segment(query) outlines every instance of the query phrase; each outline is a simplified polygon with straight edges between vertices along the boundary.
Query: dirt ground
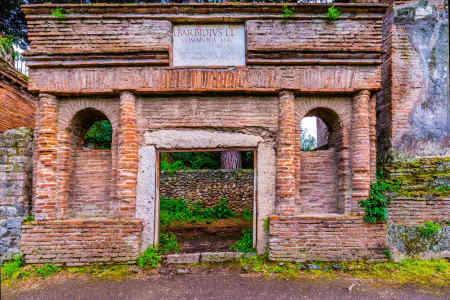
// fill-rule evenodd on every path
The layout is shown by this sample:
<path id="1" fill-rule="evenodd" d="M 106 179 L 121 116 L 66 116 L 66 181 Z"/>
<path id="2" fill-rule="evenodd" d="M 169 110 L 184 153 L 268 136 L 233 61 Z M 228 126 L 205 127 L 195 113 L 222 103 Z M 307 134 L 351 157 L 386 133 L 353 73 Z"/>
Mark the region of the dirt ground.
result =
<path id="1" fill-rule="evenodd" d="M 342 300 L 347 299 L 450 299 L 450 291 L 428 291 L 410 286 L 397 287 L 389 285 L 381 285 L 376 282 L 344 277 L 331 279 L 327 278 L 299 278 L 295 280 L 285 280 L 275 277 L 265 277 L 259 274 L 243 274 L 235 270 L 217 268 L 199 271 L 191 271 L 187 274 L 179 274 L 180 268 L 176 268 L 165 272 L 136 275 L 135 277 L 121 280 L 101 279 L 77 275 L 58 275 L 36 283 L 27 283 L 2 292 L 2 299 L 40 299 L 51 300 L 90 299 L 94 300 L 109 299 L 218 299 L 256 299 L 260 300 L 305 299 L 338 299 Z"/>
<path id="2" fill-rule="evenodd" d="M 179 224 L 174 224 L 167 228 L 162 229 L 163 232 L 173 232 L 176 236 L 182 253 L 215 252 L 229 251 L 229 247 L 236 243 L 242 236 L 242 229 L 252 229 L 252 221 L 245 221 L 239 218 L 231 218 L 229 219 L 221 219 L 206 223 L 190 224 L 191 223 Z"/>

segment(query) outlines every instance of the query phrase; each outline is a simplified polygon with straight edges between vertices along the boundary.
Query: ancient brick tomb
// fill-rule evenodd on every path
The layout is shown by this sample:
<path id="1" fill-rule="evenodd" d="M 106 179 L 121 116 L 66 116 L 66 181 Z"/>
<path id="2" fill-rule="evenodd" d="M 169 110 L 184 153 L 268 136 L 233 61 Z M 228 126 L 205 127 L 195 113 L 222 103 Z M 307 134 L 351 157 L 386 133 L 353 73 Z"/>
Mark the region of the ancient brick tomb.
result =
<path id="1" fill-rule="evenodd" d="M 367 197 L 375 163 L 375 93 L 381 88 L 381 25 L 385 4 L 342 5 L 345 17 L 332 24 L 322 17 L 328 6 L 299 5 L 297 10 L 305 12 L 292 20 L 282 23 L 281 5 L 256 5 L 244 4 L 63 6 L 68 19 L 58 20 L 50 16 L 52 5 L 24 6 L 32 41 L 28 57 L 30 68 L 30 89 L 39 95 L 33 213 L 37 221 L 24 227 L 22 249 L 28 262 L 58 262 L 76 265 L 97 261 L 131 261 L 148 246 L 158 244 L 159 192 L 158 156 L 161 151 L 178 150 L 250 149 L 256 153 L 253 235 L 255 248 L 262 254 L 267 248 L 272 258 L 295 260 L 319 258 L 333 260 L 380 259 L 385 246 L 383 225 L 368 225 L 363 222 L 358 201 Z M 196 25 L 203 32 L 202 22 L 226 24 L 219 28 L 234 28 L 229 23 L 238 24 L 245 34 L 244 65 L 219 66 L 207 65 L 207 58 L 200 65 L 177 67 L 170 61 L 173 49 L 170 36 L 175 25 L 184 23 Z M 327 148 L 302 153 L 300 123 L 304 116 L 318 116 L 329 130 Z M 113 128 L 111 149 L 86 149 L 80 141 L 85 131 L 97 120 L 108 120 Z M 240 38 L 227 31 L 226 38 Z M 230 21 L 223 22 L 225 14 Z"/>

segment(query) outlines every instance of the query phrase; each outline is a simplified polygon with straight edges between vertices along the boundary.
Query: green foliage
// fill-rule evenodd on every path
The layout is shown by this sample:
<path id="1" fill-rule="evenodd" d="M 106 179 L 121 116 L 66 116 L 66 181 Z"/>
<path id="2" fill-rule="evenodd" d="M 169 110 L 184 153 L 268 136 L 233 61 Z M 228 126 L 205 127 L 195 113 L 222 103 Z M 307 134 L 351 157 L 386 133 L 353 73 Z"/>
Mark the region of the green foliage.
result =
<path id="1" fill-rule="evenodd" d="M 35 274 L 38 275 L 40 275 L 42 279 L 44 279 L 54 273 L 60 272 L 61 270 L 60 268 L 53 264 L 50 264 L 46 263 L 45 265 L 35 270 Z"/>
<path id="2" fill-rule="evenodd" d="M 294 8 L 290 8 L 286 6 L 285 5 L 282 9 L 282 17 L 284 22 L 289 18 L 294 16 L 295 15 L 295 11 Z"/>
<path id="3" fill-rule="evenodd" d="M 178 160 L 172 163 L 162 160 L 160 165 L 161 171 L 167 171 L 172 174 L 180 170 L 185 170 L 186 168 L 185 164 L 182 161 Z"/>
<path id="4" fill-rule="evenodd" d="M 228 207 L 226 198 L 222 198 L 213 208 L 204 208 L 202 202 L 197 202 L 191 205 L 186 201 L 181 198 L 173 199 L 168 199 L 164 197 L 161 197 L 160 202 L 160 224 L 167 226 L 174 222 L 194 222 L 230 218 L 236 216 L 236 213 Z"/>
<path id="5" fill-rule="evenodd" d="M 334 21 L 338 19 L 338 18 L 341 14 L 341 11 L 338 9 L 334 7 L 334 5 L 330 7 L 329 6 L 327 16 L 330 21 Z"/>
<path id="6" fill-rule="evenodd" d="M 409 227 L 404 228 L 400 233 L 399 237 L 402 242 L 404 247 L 407 254 L 413 256 L 417 254 L 425 252 L 428 250 L 433 250 L 434 246 L 439 244 L 443 237 L 441 233 L 442 226 L 438 223 L 430 222 L 426 222 L 423 226 Z"/>
<path id="7" fill-rule="evenodd" d="M 34 221 L 34 215 L 30 215 L 26 217 L 25 217 L 22 222 L 25 223 L 29 223 Z"/>
<path id="8" fill-rule="evenodd" d="M 159 254 L 158 250 L 153 247 L 154 246 L 149 246 L 137 259 L 137 265 L 142 268 L 156 268 L 161 259 L 161 257 Z"/>
<path id="9" fill-rule="evenodd" d="M 21 254 L 16 254 L 12 259 L 4 263 L 1 268 L 1 277 L 3 278 L 7 277 L 7 278 L 11 279 L 16 272 L 24 265 L 23 255 Z"/>
<path id="10" fill-rule="evenodd" d="M 102 121 L 97 121 L 93 123 L 93 124 L 86 133 L 83 138 L 86 145 L 93 145 L 97 149 L 111 149 L 112 135 L 112 128 L 111 123 L 107 120 L 100 120 Z"/>
<path id="11" fill-rule="evenodd" d="M 241 214 L 241 218 L 245 221 L 252 221 L 253 219 L 253 214 L 250 210 L 246 208 L 245 210 L 244 208 Z"/>
<path id="12" fill-rule="evenodd" d="M 383 178 L 383 173 L 379 172 L 375 183 L 371 183 L 370 187 L 369 196 L 366 200 L 359 201 L 360 206 L 364 208 L 365 213 L 364 220 L 368 223 L 383 223 L 387 222 L 387 212 L 386 208 L 389 204 L 392 198 L 389 196 L 389 192 L 393 192 L 395 188 Z"/>
<path id="13" fill-rule="evenodd" d="M 387 259 L 390 260 L 392 260 L 392 255 L 390 250 L 386 249 L 384 250 L 384 254 L 385 254 Z"/>
<path id="14" fill-rule="evenodd" d="M 181 251 L 179 247 L 178 246 L 178 242 L 176 237 L 174 233 L 170 232 L 168 233 L 160 233 L 159 238 L 158 252 L 161 254 L 177 253 Z"/>
<path id="15" fill-rule="evenodd" d="M 228 207 L 226 198 L 221 198 L 221 199 L 218 204 L 213 207 L 213 215 L 215 219 L 222 219 L 231 218 L 237 215 L 236 214 L 236 213 Z"/>
<path id="16" fill-rule="evenodd" d="M 65 20 L 67 17 L 67 15 L 63 13 L 63 12 L 62 8 L 57 8 L 51 11 L 51 16 L 57 17 L 59 21 L 60 20 Z"/>
<path id="17" fill-rule="evenodd" d="M 175 161 L 179 160 L 185 165 L 186 169 L 220 169 L 220 152 L 174 152 L 170 154 L 171 158 L 175 160 Z"/>
<path id="18" fill-rule="evenodd" d="M 229 247 L 229 249 L 238 252 L 248 253 L 249 252 L 255 252 L 255 250 L 253 247 L 253 234 L 251 230 L 244 229 L 242 232 L 242 238 L 239 240 L 233 245 Z"/>
<path id="19" fill-rule="evenodd" d="M 17 51 L 14 50 L 14 36 L 11 34 L 9 34 L 5 36 L 0 36 L 0 53 L 10 54 L 13 59 L 17 57 L 19 55 Z"/>
<path id="20" fill-rule="evenodd" d="M 421 236 L 426 239 L 430 239 L 434 237 L 441 229 L 441 225 L 439 223 L 431 222 L 424 222 L 426 223 L 422 226 L 418 226 L 417 229 Z"/>

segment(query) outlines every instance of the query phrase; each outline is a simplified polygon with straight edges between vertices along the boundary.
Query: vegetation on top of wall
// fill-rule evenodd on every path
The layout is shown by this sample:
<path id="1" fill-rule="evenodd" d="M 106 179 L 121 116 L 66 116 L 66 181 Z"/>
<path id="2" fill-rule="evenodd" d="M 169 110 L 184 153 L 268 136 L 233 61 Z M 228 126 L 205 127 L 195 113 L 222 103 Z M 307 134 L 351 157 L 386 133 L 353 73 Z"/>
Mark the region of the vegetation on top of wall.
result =
<path id="1" fill-rule="evenodd" d="M 284 6 L 282 9 L 282 16 L 283 20 L 281 21 L 285 22 L 286 20 L 287 19 L 294 16 L 295 14 L 295 9 L 293 8 L 289 8 L 291 7 Z"/>
<path id="2" fill-rule="evenodd" d="M 51 11 L 51 16 L 57 17 L 59 21 L 60 20 L 65 20 L 67 17 L 67 15 L 63 13 L 63 12 L 62 8 L 57 8 Z"/>
<path id="3" fill-rule="evenodd" d="M 338 19 L 341 14 L 341 12 L 338 8 L 337 10 L 334 5 L 328 8 L 327 16 L 329 21 L 334 21 Z"/>
<path id="4" fill-rule="evenodd" d="M 158 250 L 159 254 L 163 254 L 176 253 L 180 252 L 181 250 L 178 246 L 178 242 L 176 237 L 174 233 L 172 232 L 166 233 L 162 233 L 162 231 L 159 235 L 159 239 Z"/>
<path id="5" fill-rule="evenodd" d="M 450 157 L 428 157 L 426 158 L 420 158 L 413 160 L 399 160 L 384 166 L 385 172 L 390 174 L 390 179 L 386 179 L 387 182 L 394 183 L 398 183 L 398 189 L 395 190 L 395 193 L 410 198 L 423 198 L 427 196 L 440 197 L 450 197 L 450 186 L 448 181 L 450 177 Z"/>

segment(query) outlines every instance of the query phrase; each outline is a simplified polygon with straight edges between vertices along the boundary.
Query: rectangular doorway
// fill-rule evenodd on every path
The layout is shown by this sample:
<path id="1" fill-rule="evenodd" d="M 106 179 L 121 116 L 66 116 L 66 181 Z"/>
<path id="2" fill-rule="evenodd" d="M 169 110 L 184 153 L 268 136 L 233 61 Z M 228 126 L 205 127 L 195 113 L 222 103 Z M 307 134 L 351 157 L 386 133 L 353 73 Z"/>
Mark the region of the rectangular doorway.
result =
<path id="1" fill-rule="evenodd" d="M 165 254 L 178 253 L 218 252 L 231 251 L 241 252 L 252 251 L 256 245 L 256 229 L 254 225 L 256 218 L 256 149 L 231 149 L 173 150 L 167 151 L 159 150 L 157 154 L 157 164 L 158 214 L 156 218 L 158 231 L 158 246 Z"/>

